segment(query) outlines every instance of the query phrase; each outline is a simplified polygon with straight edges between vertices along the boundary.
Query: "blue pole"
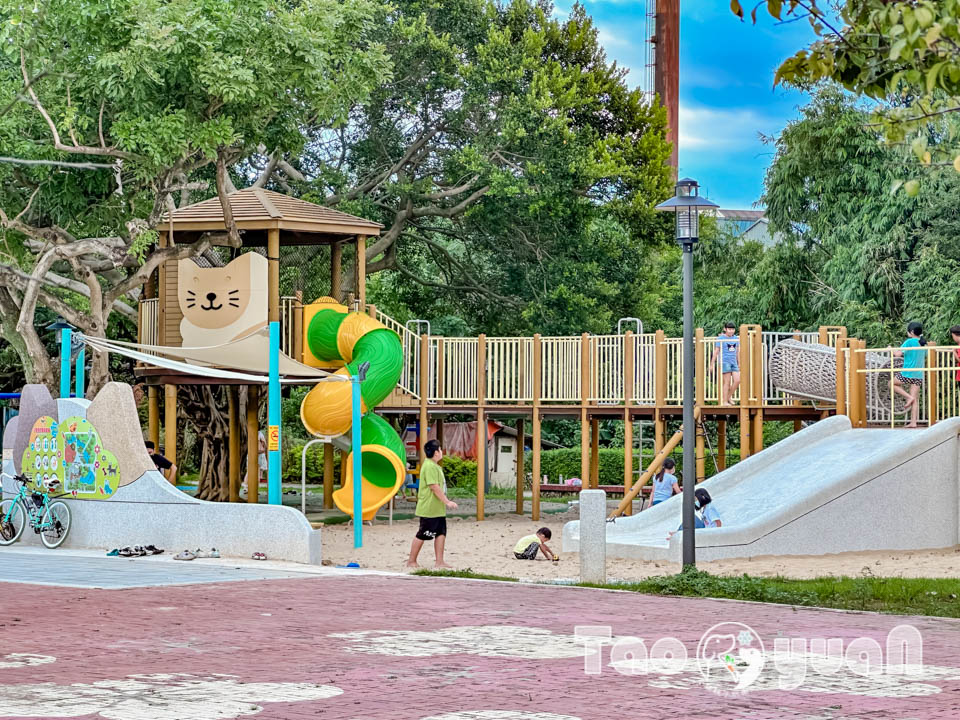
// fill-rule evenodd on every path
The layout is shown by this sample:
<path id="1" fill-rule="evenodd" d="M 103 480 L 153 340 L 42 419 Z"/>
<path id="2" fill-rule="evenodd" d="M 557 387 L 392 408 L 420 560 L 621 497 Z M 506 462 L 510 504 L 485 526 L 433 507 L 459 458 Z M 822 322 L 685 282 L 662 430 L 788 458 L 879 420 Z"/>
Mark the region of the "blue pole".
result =
<path id="1" fill-rule="evenodd" d="M 279 374 L 280 322 L 274 321 L 269 324 L 269 371 L 268 406 L 268 504 L 282 505 L 281 478 L 281 400 Z"/>
<path id="2" fill-rule="evenodd" d="M 352 391 L 352 446 L 353 496 L 354 548 L 362 548 L 362 528 L 363 524 L 362 513 L 362 452 L 361 429 L 361 387 L 358 375 L 352 375 L 351 379 Z"/>
<path id="3" fill-rule="evenodd" d="M 60 360 L 60 397 L 65 399 L 70 397 L 71 383 L 71 362 L 70 357 L 72 338 L 72 331 L 69 327 L 61 329 Z"/>
<path id="4" fill-rule="evenodd" d="M 76 367 L 75 394 L 77 398 L 84 398 L 85 378 L 85 347 L 81 347 L 76 362 Z"/>

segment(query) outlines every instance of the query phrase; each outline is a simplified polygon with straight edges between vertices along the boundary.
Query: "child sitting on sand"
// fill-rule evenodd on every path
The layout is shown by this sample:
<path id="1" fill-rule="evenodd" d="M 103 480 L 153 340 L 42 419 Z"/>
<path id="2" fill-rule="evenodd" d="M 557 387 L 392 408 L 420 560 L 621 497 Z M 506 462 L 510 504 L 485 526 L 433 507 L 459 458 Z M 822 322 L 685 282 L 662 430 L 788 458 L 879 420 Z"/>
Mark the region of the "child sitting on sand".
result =
<path id="1" fill-rule="evenodd" d="M 550 560 L 556 561 L 560 558 L 546 545 L 546 541 L 551 540 L 552 534 L 549 528 L 543 527 L 538 530 L 536 534 L 524 536 L 517 542 L 514 548 L 514 554 L 516 559 L 521 560 L 536 560 L 538 551 L 542 552 L 545 557 Z"/>

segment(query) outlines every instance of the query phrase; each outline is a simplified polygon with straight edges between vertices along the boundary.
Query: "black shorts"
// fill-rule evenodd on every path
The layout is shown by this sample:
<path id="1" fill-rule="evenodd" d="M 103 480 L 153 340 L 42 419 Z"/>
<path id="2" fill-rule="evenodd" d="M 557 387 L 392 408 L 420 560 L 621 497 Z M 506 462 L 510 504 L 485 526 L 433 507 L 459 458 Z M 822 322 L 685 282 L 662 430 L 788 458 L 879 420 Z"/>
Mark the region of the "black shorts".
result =
<path id="1" fill-rule="evenodd" d="M 429 518 L 421 517 L 419 527 L 416 538 L 424 541 L 433 540 L 439 536 L 444 536 L 447 534 L 446 521 L 446 517 L 431 517 Z"/>
<path id="2" fill-rule="evenodd" d="M 895 377 L 901 384 L 906 385 L 911 385 L 922 386 L 922 379 L 920 378 L 907 377 L 900 373 L 896 371 Z"/>
<path id="3" fill-rule="evenodd" d="M 519 560 L 536 560 L 537 554 L 540 548 L 539 543 L 532 543 L 521 553 L 515 552 L 515 558 Z"/>

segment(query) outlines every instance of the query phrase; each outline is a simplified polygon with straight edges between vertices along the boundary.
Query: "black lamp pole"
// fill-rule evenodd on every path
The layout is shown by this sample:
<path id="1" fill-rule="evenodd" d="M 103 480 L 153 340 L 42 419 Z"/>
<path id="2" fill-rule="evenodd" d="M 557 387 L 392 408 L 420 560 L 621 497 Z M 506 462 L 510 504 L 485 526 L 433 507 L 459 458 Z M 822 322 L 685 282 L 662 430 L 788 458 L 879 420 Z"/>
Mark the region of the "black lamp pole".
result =
<path id="1" fill-rule="evenodd" d="M 657 206 L 657 210 L 674 212 L 676 219 L 676 238 L 682 249 L 683 265 L 683 463 L 682 535 L 684 567 L 695 566 L 695 492 L 696 474 L 695 441 L 696 430 L 694 418 L 695 412 L 694 378 L 695 364 L 693 298 L 693 249 L 699 238 L 699 214 L 701 210 L 719 207 L 698 194 L 699 186 L 695 180 L 685 178 L 677 182 L 675 197 Z"/>

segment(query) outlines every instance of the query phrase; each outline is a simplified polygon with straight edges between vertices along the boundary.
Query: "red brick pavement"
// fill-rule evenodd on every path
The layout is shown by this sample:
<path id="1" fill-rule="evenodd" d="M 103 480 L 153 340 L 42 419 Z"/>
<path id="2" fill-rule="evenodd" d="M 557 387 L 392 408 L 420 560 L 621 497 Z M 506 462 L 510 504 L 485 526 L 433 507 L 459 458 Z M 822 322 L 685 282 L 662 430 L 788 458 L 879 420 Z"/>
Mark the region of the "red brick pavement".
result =
<path id="1" fill-rule="evenodd" d="M 188 699 L 206 691 L 189 683 L 215 675 L 232 675 L 240 683 L 303 683 L 336 686 L 344 691 L 335 697 L 294 702 L 260 702 L 250 697 L 244 711 L 261 718 L 364 718 L 413 720 L 465 711 L 511 711 L 554 714 L 576 718 L 714 718 L 836 720 L 855 718 L 960 718 L 960 671 L 913 686 L 904 681 L 892 691 L 902 697 L 878 697 L 848 692 L 759 690 L 739 695 L 719 695 L 706 689 L 688 673 L 684 684 L 620 675 L 606 666 L 601 676 L 586 677 L 583 657 L 536 659 L 523 655 L 550 647 L 552 638 L 516 644 L 517 657 L 490 656 L 489 641 L 467 634 L 455 652 L 437 635 L 398 638 L 423 654 L 417 657 L 369 653 L 381 631 L 433 631 L 464 626 L 538 628 L 563 636 L 573 635 L 574 625 L 612 625 L 614 634 L 641 636 L 650 644 L 659 637 L 674 636 L 684 642 L 693 658 L 698 640 L 708 627 L 720 621 L 744 621 L 757 631 L 769 649 L 775 637 L 874 637 L 883 647 L 888 630 L 908 621 L 922 632 L 924 664 L 960 668 L 960 623 L 951 620 L 894 617 L 709 600 L 664 598 L 572 588 L 405 577 L 357 576 L 118 590 L 82 590 L 0 584 L 3 612 L 0 622 L 0 718 L 69 716 L 77 707 L 57 716 L 41 702 L 27 715 L 12 712 L 8 695 L 20 685 L 83 683 L 83 687 L 54 689 L 66 702 L 133 675 L 181 673 L 192 677 L 150 679 L 153 688 L 183 682 L 178 697 Z M 118 719 L 207 717 L 188 704 L 181 706 L 168 699 L 142 711 L 137 704 L 112 703 L 99 716 Z M 17 668 L 13 652 L 55 656 L 54 663 Z M 375 630 L 377 635 L 355 640 L 330 635 Z M 219 717 L 238 717 L 225 703 Z M 514 652 L 509 637 L 502 652 Z"/>

